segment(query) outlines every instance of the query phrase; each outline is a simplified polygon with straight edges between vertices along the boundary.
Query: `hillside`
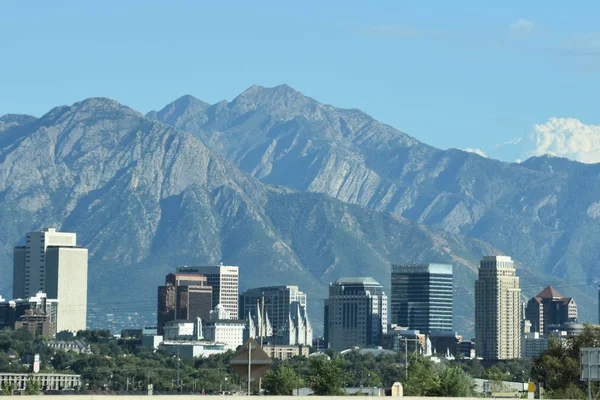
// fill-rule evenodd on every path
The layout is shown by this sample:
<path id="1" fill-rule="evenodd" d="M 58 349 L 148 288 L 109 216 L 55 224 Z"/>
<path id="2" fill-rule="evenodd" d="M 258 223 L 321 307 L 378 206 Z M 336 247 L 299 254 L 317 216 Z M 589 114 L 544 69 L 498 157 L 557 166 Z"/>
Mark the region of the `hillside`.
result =
<path id="1" fill-rule="evenodd" d="M 597 298 L 595 282 L 599 275 L 596 261 L 600 256 L 597 240 L 600 236 L 600 185 L 597 166 L 588 166 L 555 158 L 550 166 L 545 157 L 532 159 L 521 164 L 505 163 L 455 149 L 440 150 L 424 144 L 404 133 L 377 121 L 359 110 L 338 108 L 320 103 L 285 85 L 272 88 L 253 86 L 230 102 L 224 101 L 208 106 L 204 103 L 192 111 L 181 101 L 168 105 L 168 118 L 160 118 L 161 113 L 149 115 L 197 137 L 243 170 L 267 183 L 281 185 L 302 191 L 323 193 L 344 201 L 379 211 L 388 211 L 427 226 L 433 231 L 454 233 L 486 242 L 541 274 L 546 274 L 566 282 L 560 290 L 581 297 L 590 307 L 581 307 L 584 318 L 595 322 L 597 318 Z"/>
<path id="2" fill-rule="evenodd" d="M 149 311 L 155 303 L 156 287 L 163 282 L 164 274 L 176 266 L 223 262 L 241 266 L 241 288 L 270 284 L 297 284 L 309 294 L 309 311 L 317 327 L 322 319 L 322 299 L 327 296 L 326 285 L 340 276 L 372 275 L 388 288 L 390 264 L 394 262 L 452 262 L 456 267 L 457 329 L 468 332 L 472 325 L 472 299 L 474 271 L 481 255 L 499 252 L 485 243 L 448 232 L 433 232 L 422 225 L 393 214 L 346 203 L 323 194 L 298 191 L 264 183 L 243 172 L 191 135 L 145 117 L 136 111 L 110 99 L 92 98 L 72 105 L 55 108 L 39 119 L 15 118 L 0 134 L 0 217 L 3 223 L 0 229 L 1 269 L 0 293 L 10 298 L 12 247 L 21 241 L 26 232 L 48 226 L 78 233 L 78 243 L 90 249 L 90 302 L 143 302 L 143 311 Z M 523 272 L 529 283 L 540 277 L 533 270 L 524 267 Z M 127 308 L 137 309 L 132 303 Z"/>

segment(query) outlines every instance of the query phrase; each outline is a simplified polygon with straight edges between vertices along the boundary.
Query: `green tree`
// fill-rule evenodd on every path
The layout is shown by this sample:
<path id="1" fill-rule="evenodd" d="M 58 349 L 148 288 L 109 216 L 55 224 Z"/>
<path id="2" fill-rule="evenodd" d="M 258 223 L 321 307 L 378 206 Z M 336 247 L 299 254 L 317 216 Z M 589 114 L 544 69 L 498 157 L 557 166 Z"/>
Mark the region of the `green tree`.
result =
<path id="1" fill-rule="evenodd" d="M 24 393 L 27 395 L 37 395 L 40 393 L 41 389 L 41 383 L 38 379 L 34 379 L 31 375 L 26 383 L 26 387 Z"/>
<path id="2" fill-rule="evenodd" d="M 550 398 L 584 398 L 587 391 L 587 384 L 580 381 L 580 349 L 583 347 L 598 347 L 600 344 L 600 328 L 590 326 L 586 325 L 583 331 L 580 335 L 568 337 L 561 342 L 557 339 L 551 338 L 548 350 L 533 361 L 532 376 L 534 380 L 543 384 L 545 389 L 545 397 Z"/>
<path id="3" fill-rule="evenodd" d="M 420 355 L 409 355 L 408 375 L 404 385 L 404 393 L 408 396 L 427 396 L 438 391 L 440 383 L 439 376 L 436 372 L 432 361 Z"/>
<path id="4" fill-rule="evenodd" d="M 1 387 L 0 390 L 0 395 L 9 395 L 7 396 L 13 395 L 13 393 L 15 389 L 14 385 L 7 382 L 4 382 Z"/>
<path id="5" fill-rule="evenodd" d="M 476 385 L 472 377 L 466 373 L 458 366 L 451 367 L 442 367 L 439 376 L 439 383 L 437 387 L 432 390 L 428 391 L 428 395 L 433 395 L 441 397 L 470 397 L 474 396 L 475 392 L 474 390 Z"/>
<path id="6" fill-rule="evenodd" d="M 262 383 L 263 388 L 267 391 L 269 395 L 281 395 L 285 396 L 292 395 L 294 388 L 296 388 L 298 384 L 298 377 L 292 369 L 284 365 L 280 365 L 274 370 L 268 371 L 263 378 Z"/>
<path id="7" fill-rule="evenodd" d="M 345 394 L 342 388 L 344 378 L 342 369 L 339 366 L 337 361 L 333 360 L 333 361 L 324 356 L 318 356 L 320 357 L 315 357 L 310 360 L 310 374 L 308 378 L 308 382 L 315 395 L 320 396 L 328 395 L 330 396 L 341 395 Z"/>
<path id="8" fill-rule="evenodd" d="M 504 384 L 503 382 L 511 379 L 510 373 L 503 371 L 499 366 L 494 366 L 484 371 L 484 379 L 491 381 L 491 388 L 490 388 L 492 392 L 501 392 L 505 390 Z"/>

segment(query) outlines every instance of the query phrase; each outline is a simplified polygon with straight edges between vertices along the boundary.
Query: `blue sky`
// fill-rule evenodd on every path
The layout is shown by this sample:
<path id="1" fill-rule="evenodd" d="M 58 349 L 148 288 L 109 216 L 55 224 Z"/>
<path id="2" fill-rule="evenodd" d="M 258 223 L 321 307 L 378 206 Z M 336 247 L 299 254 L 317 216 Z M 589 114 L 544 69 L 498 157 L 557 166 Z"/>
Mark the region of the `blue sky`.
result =
<path id="1" fill-rule="evenodd" d="M 159 108 L 183 94 L 191 94 L 207 102 L 228 101 L 253 84 L 272 86 L 285 83 L 320 101 L 342 107 L 361 109 L 375 117 L 433 146 L 481 149 L 490 157 L 512 161 L 545 151 L 586 162 L 600 162 L 600 117 L 599 110 L 600 76 L 600 2 L 577 2 L 577 7 L 563 1 L 491 2 L 326 1 L 283 2 L 279 1 L 145 1 L 0 2 L 0 113 L 27 113 L 39 116 L 53 107 L 94 96 L 110 97 L 143 112 Z"/>

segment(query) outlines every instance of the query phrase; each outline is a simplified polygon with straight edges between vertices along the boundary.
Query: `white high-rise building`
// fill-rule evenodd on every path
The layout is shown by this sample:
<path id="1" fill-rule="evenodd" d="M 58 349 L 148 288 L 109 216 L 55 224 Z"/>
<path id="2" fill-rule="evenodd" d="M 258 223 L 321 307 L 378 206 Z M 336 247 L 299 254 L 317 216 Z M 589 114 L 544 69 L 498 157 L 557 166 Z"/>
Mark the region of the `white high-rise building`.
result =
<path id="1" fill-rule="evenodd" d="M 485 256 L 480 264 L 479 276 L 475 284 L 475 318 L 476 348 L 477 356 L 487 360 L 495 360 L 516 359 L 521 356 L 521 310 L 519 280 L 512 259 L 506 256 Z"/>
<path id="2" fill-rule="evenodd" d="M 88 254 L 87 249 L 77 246 L 75 233 L 58 232 L 53 228 L 45 228 L 38 232 L 32 232 L 27 234 L 25 246 L 17 246 L 14 250 L 13 293 L 14 299 L 31 297 L 38 292 L 45 292 L 49 298 L 58 300 L 56 331 L 77 331 L 86 329 Z"/>
<path id="3" fill-rule="evenodd" d="M 212 287 L 212 304 L 213 308 L 220 304 L 227 312 L 231 319 L 238 319 L 239 271 L 239 266 L 229 266 L 220 265 L 216 266 L 177 267 L 177 273 L 182 274 L 190 273 L 195 274 L 201 274 L 207 277 L 207 285 Z"/>

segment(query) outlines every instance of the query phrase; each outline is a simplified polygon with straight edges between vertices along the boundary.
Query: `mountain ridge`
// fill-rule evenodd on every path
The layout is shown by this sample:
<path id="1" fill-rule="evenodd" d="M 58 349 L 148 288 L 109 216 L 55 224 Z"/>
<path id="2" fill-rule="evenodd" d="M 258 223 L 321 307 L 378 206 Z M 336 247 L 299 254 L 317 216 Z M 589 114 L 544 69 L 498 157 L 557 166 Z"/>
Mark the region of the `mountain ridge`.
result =
<path id="1" fill-rule="evenodd" d="M 376 210 L 392 212 L 425 225 L 434 231 L 446 231 L 481 240 L 542 273 L 563 279 L 573 277 L 586 282 L 585 292 L 589 299 L 596 300 L 592 283 L 597 276 L 593 260 L 600 256 L 593 240 L 600 232 L 600 186 L 596 180 L 594 167 L 562 167 L 563 174 L 533 166 L 535 159 L 518 164 L 489 159 L 456 149 L 443 150 L 435 149 L 396 129 L 376 121 L 365 114 L 321 104 L 295 91 L 291 97 L 286 87 L 280 99 L 275 98 L 281 89 L 253 88 L 243 96 L 243 107 L 234 107 L 226 101 L 176 121 L 172 126 L 191 133 L 243 170 L 267 183 L 290 187 L 300 191 L 324 193 L 340 200 Z"/>
<path id="2" fill-rule="evenodd" d="M 424 226 L 400 216 L 346 203 L 321 193 L 306 193 L 289 188 L 266 184 L 239 169 L 192 135 L 148 118 L 116 101 L 103 98 L 91 98 L 68 106 L 56 107 L 30 124 L 16 127 L 0 144 L 0 216 L 6 222 L 0 230 L 2 276 L 10 276 L 12 249 L 26 233 L 48 225 L 78 233 L 78 244 L 88 247 L 90 256 L 90 301 L 106 298 L 132 299 L 153 298 L 166 273 L 176 266 L 222 262 L 241 265 L 242 288 L 271 284 L 298 284 L 309 294 L 311 314 L 318 328 L 322 320 L 322 300 L 326 293 L 327 283 L 343 276 L 356 274 L 373 276 L 389 290 L 389 271 L 391 262 L 453 262 L 456 272 L 456 284 L 462 298 L 457 304 L 457 323 L 468 331 L 472 317 L 472 282 L 479 255 L 500 252 L 487 244 L 448 232 L 433 232 Z M 2 281 L 0 288 L 7 292 L 11 282 Z M 532 282 L 537 273 L 524 267 Z"/>

